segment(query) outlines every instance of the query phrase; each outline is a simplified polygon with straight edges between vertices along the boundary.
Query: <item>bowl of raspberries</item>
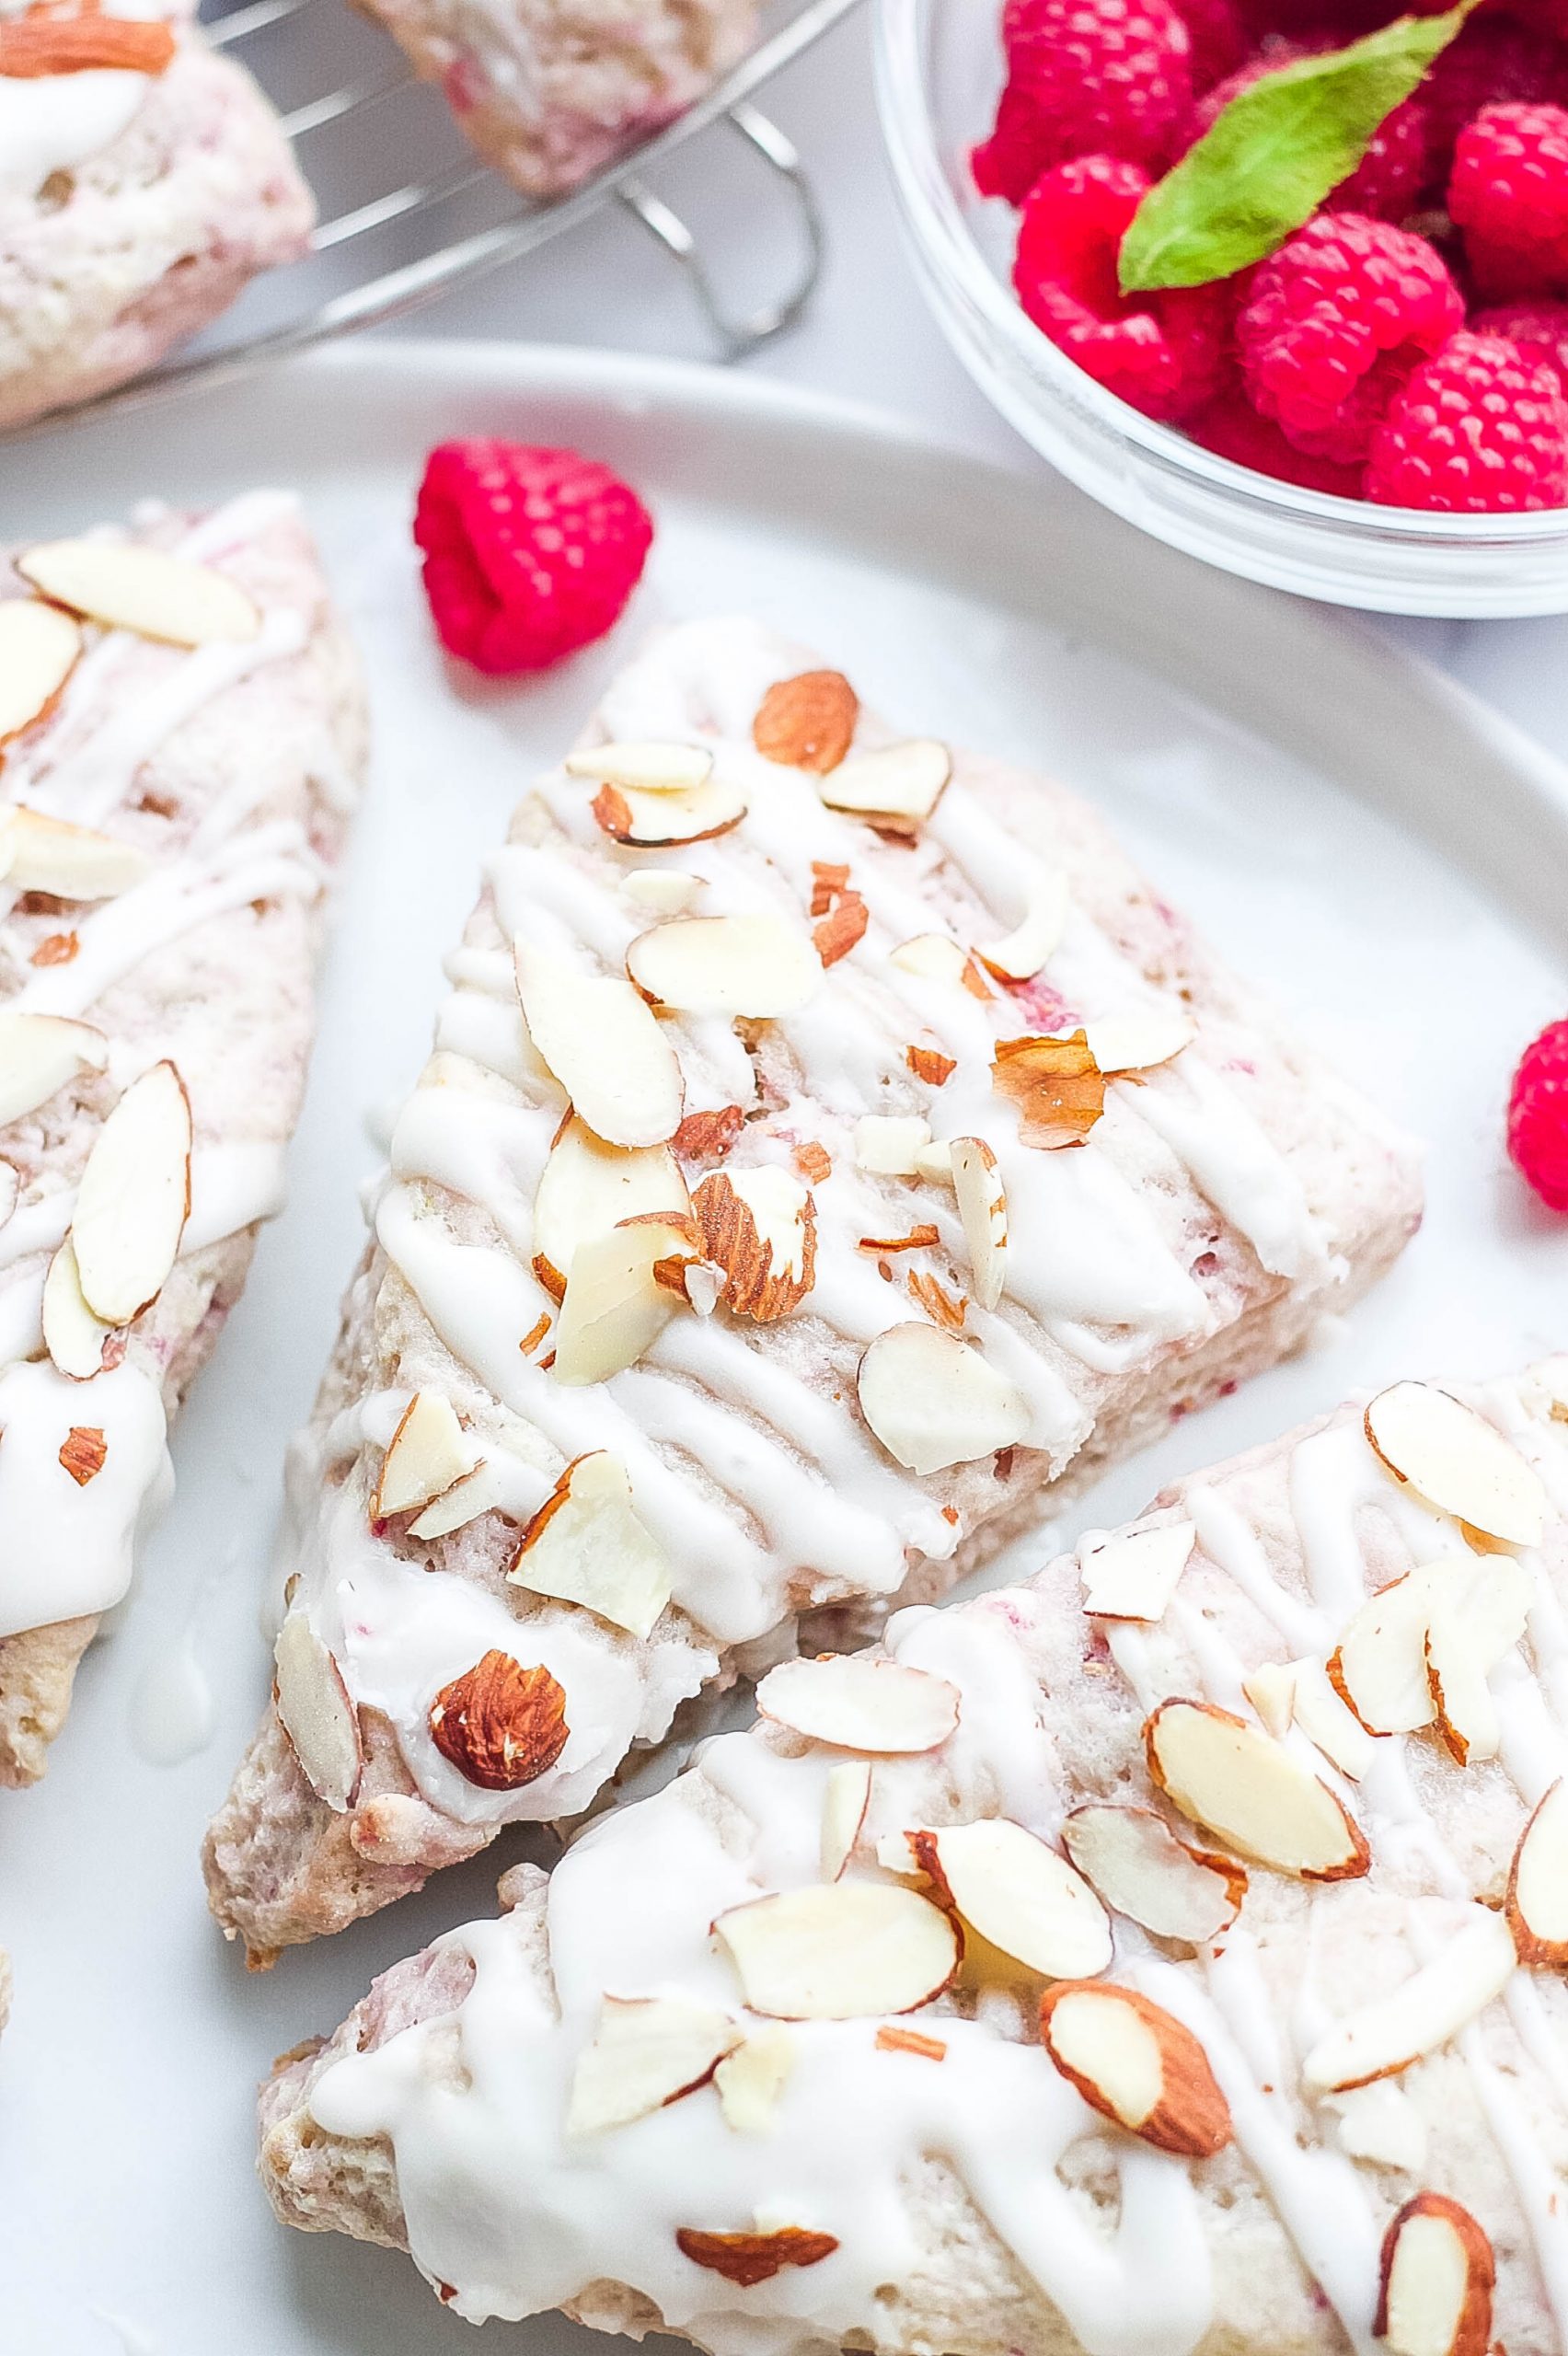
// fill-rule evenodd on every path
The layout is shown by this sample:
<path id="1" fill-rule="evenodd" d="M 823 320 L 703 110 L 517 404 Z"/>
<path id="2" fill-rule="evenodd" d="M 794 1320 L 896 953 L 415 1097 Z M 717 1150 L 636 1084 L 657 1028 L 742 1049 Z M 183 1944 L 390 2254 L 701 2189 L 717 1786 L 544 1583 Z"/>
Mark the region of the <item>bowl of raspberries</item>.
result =
<path id="1" fill-rule="evenodd" d="M 1335 602 L 1413 614 L 1484 615 L 1568 611 L 1568 0 L 1477 0 L 1401 16 L 1385 0 L 879 0 L 878 94 L 917 269 L 954 348 L 1004 414 L 1051 462 L 1105 503 L 1163 539 L 1252 578 Z"/>

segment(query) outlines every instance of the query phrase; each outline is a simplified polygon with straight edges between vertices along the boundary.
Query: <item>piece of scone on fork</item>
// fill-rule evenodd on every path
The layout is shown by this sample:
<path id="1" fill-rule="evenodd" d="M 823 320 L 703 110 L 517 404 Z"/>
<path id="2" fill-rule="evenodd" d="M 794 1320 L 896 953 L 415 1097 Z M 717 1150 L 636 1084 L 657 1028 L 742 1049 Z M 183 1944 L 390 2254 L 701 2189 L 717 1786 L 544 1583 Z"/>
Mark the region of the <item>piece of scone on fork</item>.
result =
<path id="1" fill-rule="evenodd" d="M 329 877 L 358 789 L 365 731 L 357 669 L 333 616 L 311 540 L 290 494 L 264 491 L 199 516 L 149 506 L 130 527 L 19 549 L 0 578 L 0 1784 L 35 1782 L 65 1715 L 81 1654 L 131 1583 L 139 1536 L 169 1485 L 166 1431 L 241 1289 L 260 1222 L 281 1205 L 283 1152 L 299 1108 L 313 1027 L 314 979 Z"/>
<path id="2" fill-rule="evenodd" d="M 439 2295 L 470 2321 L 559 2309 L 605 2331 L 676 2330 L 720 2356 L 764 2349 L 1174 2356 L 1264 2348 L 1286 2356 L 1559 2356 L 1567 2342 L 1568 1793 L 1562 1683 L 1568 1599 L 1568 1359 L 1457 1390 L 1410 1380 L 1171 1489 L 1135 1525 L 1087 1540 L 1019 1588 L 895 1616 L 879 1650 L 778 1665 L 761 1681 L 757 1727 L 712 1739 L 675 1783 L 592 1824 L 548 1876 L 522 1865 L 502 1878 L 503 1915 L 463 1927 L 386 1974 L 329 2043 L 283 2058 L 262 2095 L 262 2179 L 283 2221 L 408 2248 Z"/>
<path id="3" fill-rule="evenodd" d="M 789 1652 L 802 1618 L 856 1642 L 891 1603 L 941 1592 L 1074 1484 L 1298 1345 L 1392 1261 L 1419 1217 L 1410 1149 L 1214 960 L 1076 797 L 1043 779 L 895 733 L 860 708 L 851 682 L 765 627 L 736 619 L 674 628 L 617 679 L 582 746 L 525 798 L 456 953 L 432 1060 L 400 1117 L 316 1417 L 294 1455 L 274 1700 L 207 1842 L 213 1911 L 258 1960 L 388 1902 L 518 1819 L 558 1820 L 587 1808 L 635 1747 L 663 1739 L 681 1702 Z"/>

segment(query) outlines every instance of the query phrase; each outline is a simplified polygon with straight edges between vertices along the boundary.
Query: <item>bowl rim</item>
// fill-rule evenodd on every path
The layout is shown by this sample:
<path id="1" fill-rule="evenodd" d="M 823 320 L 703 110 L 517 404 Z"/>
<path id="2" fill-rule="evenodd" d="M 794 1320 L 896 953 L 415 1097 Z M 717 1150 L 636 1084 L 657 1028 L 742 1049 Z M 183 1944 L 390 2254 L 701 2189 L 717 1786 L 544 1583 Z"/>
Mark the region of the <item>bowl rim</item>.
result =
<path id="1" fill-rule="evenodd" d="M 1090 417 L 1107 436 L 1133 444 L 1159 468 L 1207 491 L 1302 520 L 1310 526 L 1340 528 L 1414 547 L 1529 546 L 1568 537 L 1568 508 L 1470 514 L 1389 506 L 1292 485 L 1209 451 L 1177 430 L 1149 418 L 1096 382 L 1036 328 L 989 267 L 964 217 L 940 152 L 927 97 L 923 32 L 924 12 L 942 0 L 874 0 L 872 14 L 876 87 L 884 143 L 906 217 L 931 260 L 948 271 L 1021 368 L 1064 402 Z"/>

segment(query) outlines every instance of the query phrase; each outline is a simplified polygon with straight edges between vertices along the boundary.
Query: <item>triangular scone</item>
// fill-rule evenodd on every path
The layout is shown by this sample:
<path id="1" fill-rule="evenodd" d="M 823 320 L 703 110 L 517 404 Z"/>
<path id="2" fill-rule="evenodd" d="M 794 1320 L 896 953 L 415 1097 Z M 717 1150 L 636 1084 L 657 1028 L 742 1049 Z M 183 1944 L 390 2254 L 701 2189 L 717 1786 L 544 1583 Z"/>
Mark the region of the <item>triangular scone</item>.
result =
<path id="1" fill-rule="evenodd" d="M 833 2349 L 1055 2356 L 1269 2350 L 1278 2355 L 1559 2356 L 1567 2343 L 1568 1790 L 1562 1685 L 1568 1584 L 1568 1359 L 1457 1393 L 1410 1382 L 1170 1490 L 1143 1520 L 975 1603 L 899 1614 L 881 1653 L 789 1663 L 763 1680 L 757 1728 L 718 1738 L 663 1793 L 593 1824 L 549 1877 L 518 1866 L 502 1882 L 503 1918 L 466 1926 L 386 1974 L 329 2044 L 283 2059 L 262 2097 L 262 2178 L 284 2221 L 409 2248 L 441 2297 L 471 2321 L 557 2308 L 605 2330 L 674 2329 L 723 2356 Z"/>
<path id="2" fill-rule="evenodd" d="M 165 1430 L 242 1286 L 259 1221 L 279 1207 L 283 1151 L 298 1110 L 313 1026 L 313 987 L 326 885 L 359 784 L 364 726 L 357 671 L 331 614 L 312 544 L 290 496 L 269 491 L 248 495 L 200 519 L 149 510 L 133 531 L 25 549 L 0 581 L 0 1784 L 36 1781 L 66 1711 L 76 1666 L 99 1621 L 129 1587 L 137 1530 L 162 1500 L 169 1478 Z"/>
<path id="3" fill-rule="evenodd" d="M 734 620 L 674 629 L 613 687 L 587 744 L 525 799 L 455 957 L 433 1057 L 400 1119 L 335 1360 L 292 1472 L 291 1594 L 273 1707 L 208 1842 L 213 1911 L 258 1956 L 344 1923 L 487 1842 L 504 1820 L 574 1815 L 697 1690 L 787 1649 L 796 1615 L 873 1601 L 940 1592 L 1039 1509 L 1042 1489 L 1165 1430 L 1171 1416 L 1297 1346 L 1327 1305 L 1351 1299 L 1395 1254 L 1417 1218 L 1418 1189 L 1405 1148 L 1197 945 L 1079 802 L 1047 781 L 890 733 L 859 711 L 848 683 L 759 626 Z"/>

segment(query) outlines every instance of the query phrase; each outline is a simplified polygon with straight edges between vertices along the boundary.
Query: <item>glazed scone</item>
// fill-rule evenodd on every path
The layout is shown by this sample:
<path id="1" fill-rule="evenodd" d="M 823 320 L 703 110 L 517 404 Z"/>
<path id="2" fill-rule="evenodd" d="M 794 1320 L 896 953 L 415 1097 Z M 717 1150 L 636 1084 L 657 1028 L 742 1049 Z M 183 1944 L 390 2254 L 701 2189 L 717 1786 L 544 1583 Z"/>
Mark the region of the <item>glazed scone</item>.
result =
<path id="1" fill-rule="evenodd" d="M 265 491 L 198 518 L 148 507 L 131 530 L 22 550 L 0 589 L 0 1784 L 34 1782 L 67 1710 L 75 1670 L 101 1618 L 129 1588 L 138 1532 L 168 1487 L 166 1429 L 240 1290 L 260 1222 L 280 1206 L 282 1155 L 298 1111 L 313 1025 L 314 976 L 327 888 L 363 764 L 363 714 L 356 668 L 330 609 L 312 544 L 291 496 Z"/>
<path id="2" fill-rule="evenodd" d="M 0 427 L 17 423 L 130 380 L 217 317 L 257 273 L 307 251 L 315 209 L 271 107 L 241 67 L 212 52 L 181 12 L 167 23 L 95 14 L 21 19 L 0 9 Z M 96 54 L 144 54 L 148 70 L 106 67 L 40 74 L 32 52 L 40 41 L 75 44 L 88 32 L 102 43 Z M 6 73 L 7 43 L 28 41 L 28 72 Z"/>
<path id="3" fill-rule="evenodd" d="M 1411 1382 L 1170 1490 L 1144 1519 L 973 1604 L 898 1614 L 882 1652 L 779 1666 L 760 1685 L 758 1727 L 713 1740 L 663 1793 L 594 1823 L 549 1876 L 521 1866 L 502 1880 L 503 1917 L 466 1926 L 387 1973 L 329 2043 L 283 2059 L 262 2096 L 262 2179 L 283 2221 L 409 2248 L 440 2296 L 470 2321 L 560 2309 L 603 2330 L 674 2329 L 721 2356 L 849 2348 L 892 2356 L 1239 2356 L 1560 2355 L 1568 2345 L 1568 1798 L 1563 1683 L 1568 1581 L 1568 1359 L 1457 1393 Z"/>
<path id="4" fill-rule="evenodd" d="M 563 193 L 675 120 L 748 52 L 755 33 L 755 0 L 358 0 L 394 36 L 423 78 L 439 83 L 466 133 L 484 157 L 527 194 L 540 198 Z"/>
<path id="5" fill-rule="evenodd" d="M 381 1906 L 514 1821 L 575 1815 L 692 1694 L 790 1650 L 800 1614 L 837 1614 L 835 1642 L 857 1641 L 891 1600 L 938 1593 L 1038 1512 L 1048 1484 L 1084 1479 L 1193 1405 L 1288 1352 L 1389 1264 L 1416 1222 L 1419 1195 L 1407 1149 L 1219 967 L 1134 872 L 1095 816 L 1055 784 L 928 743 L 898 743 L 801 649 L 744 620 L 673 630 L 613 686 L 586 745 L 525 799 L 456 955 L 432 1058 L 400 1117 L 332 1366 L 292 1466 L 283 1562 L 294 1601 L 279 1646 L 278 1696 L 207 1842 L 213 1911 L 258 1958 Z"/>

